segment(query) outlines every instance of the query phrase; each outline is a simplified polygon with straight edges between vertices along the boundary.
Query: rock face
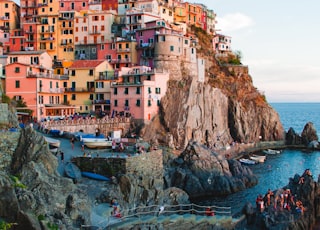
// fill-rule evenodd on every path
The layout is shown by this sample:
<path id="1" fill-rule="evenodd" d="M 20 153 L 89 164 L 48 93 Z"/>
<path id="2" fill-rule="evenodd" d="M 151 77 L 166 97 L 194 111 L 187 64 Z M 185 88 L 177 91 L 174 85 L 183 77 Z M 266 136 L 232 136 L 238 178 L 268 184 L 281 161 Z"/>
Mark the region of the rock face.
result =
<path id="1" fill-rule="evenodd" d="M 302 130 L 301 136 L 295 132 L 293 128 L 290 128 L 286 134 L 286 144 L 289 145 L 303 145 L 310 148 L 317 148 L 319 145 L 318 137 L 317 132 L 312 122 L 308 122 L 304 127 L 303 132 Z"/>
<path id="2" fill-rule="evenodd" d="M 315 181 L 313 177 L 305 174 L 301 175 L 296 174 L 293 178 L 290 178 L 289 184 L 283 188 L 274 191 L 275 196 L 279 195 L 285 190 L 290 189 L 292 195 L 294 193 L 294 201 L 301 201 L 306 210 L 303 215 L 297 212 L 295 204 L 291 204 L 291 210 L 281 209 L 278 204 L 277 209 L 272 205 L 262 213 L 258 212 L 251 204 L 247 204 L 243 210 L 247 217 L 247 225 L 245 229 L 292 229 L 297 230 L 312 229 L 317 219 L 320 215 L 320 203 L 319 180 Z M 302 184 L 300 179 L 302 175 L 304 179 Z"/>
<path id="3" fill-rule="evenodd" d="M 189 144 L 183 153 L 179 157 L 174 160 L 176 167 L 167 172 L 165 176 L 166 183 L 169 187 L 174 186 L 182 189 L 188 193 L 191 198 L 194 198 L 204 196 L 217 196 L 230 194 L 244 189 L 251 186 L 255 185 L 258 181 L 249 168 L 242 165 L 237 160 L 226 160 L 223 156 L 216 154 L 209 149 L 194 142 Z"/>
<path id="4" fill-rule="evenodd" d="M 269 141 L 278 140 L 284 140 L 284 131 L 278 115 L 265 101 L 258 106 L 255 100 L 248 100 L 244 103 L 239 98 L 228 96 L 220 89 L 212 86 L 207 82 L 202 83 L 198 81 L 196 77 L 189 76 L 181 80 L 170 80 L 168 84 L 168 88 L 166 96 L 162 100 L 162 104 L 160 118 L 162 126 L 155 130 L 147 127 L 142 134 L 145 139 L 151 138 L 158 135 L 158 139 L 166 139 L 160 136 L 171 134 L 170 145 L 174 145 L 176 149 L 184 149 L 191 139 L 208 146 L 223 146 L 234 141 L 241 142 L 253 142 L 261 140 Z M 152 122 L 149 127 L 154 125 Z"/>
<path id="5" fill-rule="evenodd" d="M 6 154 L 11 156 L 11 161 L 0 162 L 7 165 L 2 165 L 3 170 L 0 175 L 0 207 L 7 207 L 0 210 L 0 216 L 10 223 L 17 223 L 16 229 L 39 229 L 48 224 L 58 226 L 62 229 L 71 229 L 78 228 L 80 222 L 90 224 L 90 212 L 91 206 L 87 194 L 77 188 L 70 179 L 61 177 L 57 172 L 57 160 L 48 149 L 43 137 L 30 128 L 26 128 L 19 131 L 20 135 L 17 147 L 13 151 Z M 5 133 L 0 135 L 6 135 Z"/>

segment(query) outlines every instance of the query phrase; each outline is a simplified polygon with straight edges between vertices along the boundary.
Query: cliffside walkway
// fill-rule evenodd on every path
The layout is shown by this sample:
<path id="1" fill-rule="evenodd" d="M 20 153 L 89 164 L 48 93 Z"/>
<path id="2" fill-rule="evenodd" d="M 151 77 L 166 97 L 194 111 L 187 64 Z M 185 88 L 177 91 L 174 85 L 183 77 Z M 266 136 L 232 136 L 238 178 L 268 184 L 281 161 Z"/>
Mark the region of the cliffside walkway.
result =
<path id="1" fill-rule="evenodd" d="M 148 225 L 167 224 L 165 225 L 175 224 L 181 221 L 185 222 L 188 221 L 194 226 L 201 223 L 202 224 L 215 225 L 215 224 L 231 226 L 235 225 L 240 219 L 232 217 L 231 211 L 231 207 L 207 206 L 202 206 L 195 204 L 180 204 L 178 205 L 164 205 L 163 212 L 159 213 L 160 206 L 156 205 L 143 207 L 139 207 L 132 209 L 121 211 L 121 218 L 118 218 L 111 215 L 113 208 L 109 206 L 108 210 L 104 209 L 102 214 L 104 217 L 99 220 L 95 217 L 95 220 L 99 222 L 92 224 L 102 229 L 127 229 L 135 225 Z M 206 216 L 206 210 L 209 207 L 214 212 L 215 216 Z M 86 226 L 82 225 L 81 229 L 86 229 L 93 226 Z M 96 208 L 96 215 L 100 215 L 98 213 Z"/>

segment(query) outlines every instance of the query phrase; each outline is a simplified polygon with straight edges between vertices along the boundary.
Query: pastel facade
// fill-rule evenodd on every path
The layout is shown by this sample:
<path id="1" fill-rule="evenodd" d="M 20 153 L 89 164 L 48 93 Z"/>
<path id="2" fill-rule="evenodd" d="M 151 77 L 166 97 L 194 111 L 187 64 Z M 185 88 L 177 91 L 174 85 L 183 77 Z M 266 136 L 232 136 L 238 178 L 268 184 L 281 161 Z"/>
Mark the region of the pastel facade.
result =
<path id="1" fill-rule="evenodd" d="M 6 31 L 17 29 L 20 27 L 20 9 L 19 5 L 15 2 L 10 0 L 1 0 L 0 3 L 0 29 Z"/>
<path id="2" fill-rule="evenodd" d="M 68 85 L 65 90 L 65 93 L 67 93 L 67 101 L 71 104 L 77 106 L 77 112 L 84 113 L 88 113 L 93 110 L 92 101 L 96 98 L 100 98 L 96 94 L 95 90 L 96 84 L 95 84 L 101 74 L 108 72 L 112 69 L 107 61 L 101 60 L 76 60 L 69 68 L 69 80 Z M 98 86 L 98 90 L 97 94 L 101 95 L 103 92 L 107 93 L 108 85 L 106 84 L 102 86 L 99 82 Z"/>
<path id="3" fill-rule="evenodd" d="M 231 37 L 229 36 L 224 35 L 220 34 L 215 34 L 213 40 L 213 49 L 217 52 L 215 53 L 222 54 L 227 53 L 232 51 L 231 48 Z"/>
<path id="4" fill-rule="evenodd" d="M 60 0 L 59 3 L 59 9 L 60 13 L 69 12 L 67 13 L 72 12 L 86 10 L 90 9 L 89 8 L 89 5 L 88 0 Z"/>
<path id="5" fill-rule="evenodd" d="M 149 67 L 143 66 L 136 66 L 138 67 L 126 68 L 122 68 L 119 74 L 121 81 L 111 85 L 112 92 L 111 95 L 111 109 L 113 114 L 121 113 L 126 114 L 131 114 L 137 122 L 145 123 L 149 123 L 154 116 L 158 114 L 161 101 L 161 98 L 165 95 L 167 88 L 167 82 L 169 79 L 169 73 L 159 73 Z"/>
<path id="6" fill-rule="evenodd" d="M 58 28 L 58 32 L 57 30 L 58 38 L 57 36 L 58 41 L 57 52 L 57 60 L 74 60 L 74 12 L 72 11 L 62 11 L 59 13 Z"/>
<path id="7" fill-rule="evenodd" d="M 101 0 L 102 4 L 102 10 L 115 10 L 117 13 L 118 9 L 120 2 L 126 1 L 124 0 Z"/>

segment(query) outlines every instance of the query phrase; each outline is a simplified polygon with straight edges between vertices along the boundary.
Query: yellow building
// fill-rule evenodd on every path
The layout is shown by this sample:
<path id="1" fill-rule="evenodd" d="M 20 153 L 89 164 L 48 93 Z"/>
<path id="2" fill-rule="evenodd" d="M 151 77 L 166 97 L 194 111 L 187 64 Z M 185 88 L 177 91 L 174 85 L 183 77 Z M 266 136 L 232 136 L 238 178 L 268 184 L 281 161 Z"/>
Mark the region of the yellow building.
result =
<path id="1" fill-rule="evenodd" d="M 116 60 L 112 60 L 111 63 L 114 64 L 115 69 L 118 69 L 122 67 L 130 67 L 138 64 L 137 56 L 137 52 L 136 48 L 137 42 L 134 40 L 122 39 L 118 39 L 120 40 L 116 41 L 116 48 L 117 58 Z"/>
<path id="2" fill-rule="evenodd" d="M 175 3 L 174 12 L 174 22 L 181 22 L 186 23 L 186 7 L 185 3 Z"/>
<path id="3" fill-rule="evenodd" d="M 97 79 L 105 80 L 100 78 L 102 75 L 112 69 L 107 60 L 75 60 L 69 69 L 69 81 L 67 86 L 65 86 L 65 95 L 64 99 L 66 99 L 68 103 L 77 107 L 76 112 L 83 113 L 88 113 L 94 110 L 93 104 L 93 100 L 95 100 L 105 93 L 108 94 L 107 89 L 109 83 L 102 87 L 102 83 L 96 83 Z M 110 85 L 109 87 L 109 95 L 110 93 Z M 96 95 L 100 95 L 99 97 Z"/>
<path id="4" fill-rule="evenodd" d="M 14 1 L 8 0 L 1 0 L 0 3 L 0 29 L 6 31 L 17 29 L 19 28 L 20 24 L 20 8 Z"/>
<path id="5" fill-rule="evenodd" d="M 57 29 L 57 41 L 58 45 L 57 50 L 57 59 L 60 60 L 74 60 L 74 11 L 65 11 L 59 13 L 59 17 Z"/>
<path id="6" fill-rule="evenodd" d="M 51 56 L 53 60 L 57 60 L 58 36 L 58 27 L 59 5 L 59 1 L 43 1 L 43 3 L 39 3 L 38 6 L 38 20 L 37 29 L 38 37 L 37 46 L 37 50 L 43 50 L 47 51 L 50 56 Z"/>

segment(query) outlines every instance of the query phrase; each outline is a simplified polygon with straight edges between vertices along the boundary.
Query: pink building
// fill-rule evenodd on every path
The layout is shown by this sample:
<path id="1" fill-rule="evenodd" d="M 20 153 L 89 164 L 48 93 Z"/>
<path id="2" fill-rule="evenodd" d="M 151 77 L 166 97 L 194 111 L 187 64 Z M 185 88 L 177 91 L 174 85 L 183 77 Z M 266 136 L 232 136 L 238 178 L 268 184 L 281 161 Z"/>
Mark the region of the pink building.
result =
<path id="1" fill-rule="evenodd" d="M 66 14 L 69 11 L 76 11 L 87 10 L 89 9 L 89 5 L 88 0 L 60 0 L 59 7 L 59 11 L 62 12 L 66 11 Z"/>
<path id="2" fill-rule="evenodd" d="M 12 52 L 8 54 L 8 63 L 5 67 L 6 73 L 6 93 L 9 97 L 26 102 L 28 109 L 33 111 L 32 116 L 36 117 L 39 120 L 43 118 L 59 116 L 58 117 L 66 116 L 74 114 L 75 110 L 73 106 L 64 105 L 63 102 L 64 86 L 67 82 L 69 77 L 65 75 L 56 75 L 52 73 L 52 60 L 48 53 L 39 51 L 28 52 L 24 51 L 25 52 Z"/>
<path id="3" fill-rule="evenodd" d="M 129 115 L 130 113 L 137 122 L 145 123 L 149 123 L 154 116 L 158 114 L 161 101 L 161 98 L 165 95 L 167 88 L 167 82 L 169 79 L 169 73 L 159 73 L 155 70 L 153 70 L 149 67 L 145 66 L 136 66 L 138 67 L 126 68 L 122 68 L 119 74 L 121 81 L 113 83 L 111 86 L 111 110 L 113 115 L 118 114 Z"/>

